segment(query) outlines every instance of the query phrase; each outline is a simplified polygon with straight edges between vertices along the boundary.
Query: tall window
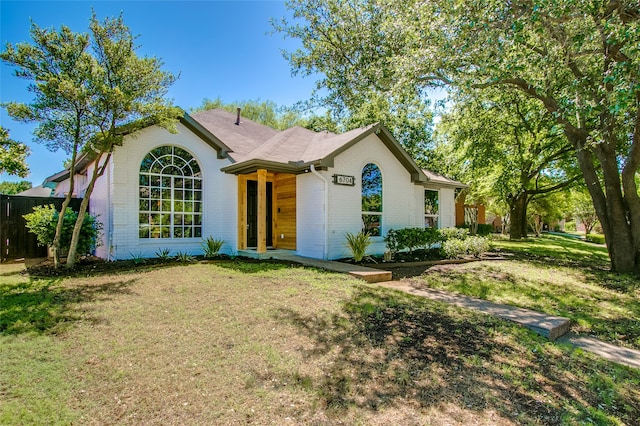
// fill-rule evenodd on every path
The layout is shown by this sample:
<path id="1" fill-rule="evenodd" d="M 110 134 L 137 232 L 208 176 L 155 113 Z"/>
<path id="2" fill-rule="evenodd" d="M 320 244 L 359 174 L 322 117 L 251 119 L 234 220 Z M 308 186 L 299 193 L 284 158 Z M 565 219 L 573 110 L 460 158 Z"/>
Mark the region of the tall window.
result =
<path id="1" fill-rule="evenodd" d="M 381 227 L 383 209 L 382 202 L 382 177 L 381 172 L 378 166 L 372 163 L 368 163 L 362 170 L 362 216 L 363 230 L 373 236 L 382 236 L 382 225 Z"/>
<path id="2" fill-rule="evenodd" d="M 439 192 L 437 191 L 426 189 L 424 197 L 425 219 L 425 227 L 429 227 L 438 228 L 439 206 Z"/>
<path id="3" fill-rule="evenodd" d="M 202 184 L 200 167 L 192 155 L 179 147 L 169 146 L 161 146 L 148 153 L 141 163 L 139 179 L 139 238 L 189 238 L 202 236 Z"/>

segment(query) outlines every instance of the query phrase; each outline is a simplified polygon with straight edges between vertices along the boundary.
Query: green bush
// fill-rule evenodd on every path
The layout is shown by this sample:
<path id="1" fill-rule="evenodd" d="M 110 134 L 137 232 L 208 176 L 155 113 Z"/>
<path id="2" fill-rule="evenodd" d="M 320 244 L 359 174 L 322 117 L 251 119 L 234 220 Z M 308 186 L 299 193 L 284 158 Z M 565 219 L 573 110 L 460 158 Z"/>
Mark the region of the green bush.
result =
<path id="1" fill-rule="evenodd" d="M 346 245 L 350 250 L 352 254 L 353 259 L 357 262 L 361 262 L 366 255 L 366 251 L 371 243 L 370 234 L 365 232 L 360 232 L 355 234 L 350 233 L 346 233 L 345 237 L 347 241 Z"/>
<path id="2" fill-rule="evenodd" d="M 565 231 L 570 231 L 575 232 L 577 228 L 576 229 L 576 225 L 575 221 L 569 221 L 571 222 L 566 222 L 564 227 Z"/>
<path id="3" fill-rule="evenodd" d="M 439 230 L 440 235 L 442 242 L 447 241 L 453 239 L 463 240 L 467 238 L 469 234 L 469 230 L 464 228 L 459 228 L 451 227 L 449 228 L 444 228 Z"/>
<path id="4" fill-rule="evenodd" d="M 492 224 L 477 224 L 477 228 L 476 235 L 485 236 L 489 235 L 493 233 L 494 233 L 494 228 Z M 464 224 L 456 228 L 461 229 L 469 229 L 469 225 Z"/>
<path id="5" fill-rule="evenodd" d="M 494 228 L 492 224 L 478 224 L 477 235 L 482 236 L 486 236 L 491 234 L 494 232 Z"/>
<path id="6" fill-rule="evenodd" d="M 471 236 L 464 239 L 460 239 L 454 238 L 446 240 L 442 245 L 442 250 L 446 258 L 460 258 L 465 256 L 472 255 L 475 257 L 479 257 L 490 249 L 490 245 L 487 238 L 479 236 Z"/>
<path id="7" fill-rule="evenodd" d="M 35 234 L 39 245 L 44 246 L 48 246 L 52 245 L 55 235 L 55 231 L 59 215 L 59 213 L 53 205 L 35 206 L 33 212 L 23 216 L 26 221 L 26 226 L 31 233 Z M 80 233 L 77 251 L 78 256 L 89 254 L 96 248 L 99 243 L 99 236 L 102 229 L 102 225 L 95 216 L 85 213 L 85 215 Z M 77 213 L 70 208 L 67 208 L 64 215 L 62 232 L 60 242 L 60 249 L 65 252 L 69 251 L 73 230 L 77 217 Z"/>
<path id="8" fill-rule="evenodd" d="M 202 246 L 204 251 L 204 258 L 211 258 L 216 257 L 219 253 L 221 249 L 224 244 L 224 240 L 220 239 L 215 239 L 211 236 L 210 236 L 203 240 Z"/>
<path id="9" fill-rule="evenodd" d="M 394 254 L 405 249 L 411 252 L 419 248 L 429 249 L 432 246 L 440 241 L 440 235 L 437 229 L 433 228 L 401 228 L 403 229 L 396 230 L 390 229 L 384 239 L 387 249 Z"/>
<path id="10" fill-rule="evenodd" d="M 599 244 L 605 244 L 605 239 L 604 235 L 594 234 L 587 234 L 585 238 L 588 242 Z"/>

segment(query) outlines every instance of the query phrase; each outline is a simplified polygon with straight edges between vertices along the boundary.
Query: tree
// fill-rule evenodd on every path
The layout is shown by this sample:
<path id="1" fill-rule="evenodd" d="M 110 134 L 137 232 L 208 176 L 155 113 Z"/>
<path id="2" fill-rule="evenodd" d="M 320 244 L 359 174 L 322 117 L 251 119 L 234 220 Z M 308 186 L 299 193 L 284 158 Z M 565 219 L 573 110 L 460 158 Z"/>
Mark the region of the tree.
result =
<path id="1" fill-rule="evenodd" d="M 7 195 L 14 195 L 32 188 L 32 183 L 29 181 L 23 180 L 18 182 L 14 182 L 6 181 L 0 182 L 0 193 Z"/>
<path id="2" fill-rule="evenodd" d="M 29 150 L 26 145 L 13 140 L 10 137 L 9 130 L 0 126 L 0 173 L 7 173 L 11 175 L 16 175 L 22 177 L 26 177 L 29 172 L 26 162 L 26 158 L 29 153 Z"/>
<path id="3" fill-rule="evenodd" d="M 384 93 L 414 96 L 432 85 L 448 85 L 461 90 L 497 87 L 506 92 L 518 92 L 534 100 L 549 112 L 559 132 L 563 133 L 571 145 L 604 232 L 614 271 L 640 274 L 640 200 L 636 179 L 640 162 L 640 6 L 637 2 L 613 0 L 586 2 L 575 0 L 554 0 L 542 3 L 528 1 L 470 0 L 464 2 L 367 0 L 346 3 L 338 0 L 291 0 L 287 4 L 301 24 L 284 22 L 278 28 L 289 36 L 301 39 L 303 47 L 288 56 L 293 69 L 306 74 L 317 72 L 325 74 L 317 85 L 328 92 L 328 97 L 351 98 L 354 91 L 364 93 L 371 87 Z"/>
<path id="4" fill-rule="evenodd" d="M 586 189 L 582 191 L 575 190 L 571 194 L 571 200 L 573 208 L 572 214 L 581 221 L 585 227 L 585 235 L 590 234 L 597 223 L 598 219 L 593 203 Z"/>
<path id="5" fill-rule="evenodd" d="M 527 209 L 533 199 L 540 200 L 570 185 L 580 177 L 575 168 L 570 145 L 564 136 L 554 133 L 550 114 L 529 99 L 517 93 L 506 93 L 496 90 L 488 90 L 472 95 L 459 95 L 452 110 L 443 116 L 438 128 L 439 138 L 452 145 L 451 151 L 458 162 L 463 179 L 470 184 L 474 193 L 485 199 L 497 198 L 508 204 L 510 221 L 509 233 L 511 240 L 526 237 L 529 223 Z"/>
<path id="6" fill-rule="evenodd" d="M 32 23 L 31 31 L 32 43 L 24 42 L 15 46 L 8 44 L 0 56 L 4 61 L 16 67 L 15 76 L 31 81 L 29 89 L 35 96 L 30 104 L 12 102 L 7 105 L 8 113 L 16 120 L 39 123 L 34 132 L 35 140 L 46 144 L 51 150 L 63 149 L 70 154 L 70 189 L 60 212 L 66 211 L 75 188 L 76 165 L 80 155 L 90 160 L 88 182 L 73 231 L 67 262 L 69 268 L 74 267 L 82 223 L 96 181 L 108 167 L 113 149 L 122 143 L 124 136 L 152 124 L 158 124 L 172 131 L 181 112 L 163 98 L 169 87 L 176 79 L 173 75 L 160 69 L 162 62 L 154 57 L 137 57 L 135 39 L 123 21 L 122 15 L 99 22 L 94 12 L 89 23 L 90 34 L 73 33 L 66 25 L 58 29 L 43 29 Z M 64 215 L 60 213 L 52 246 L 57 267 L 59 264 L 59 251 Z"/>

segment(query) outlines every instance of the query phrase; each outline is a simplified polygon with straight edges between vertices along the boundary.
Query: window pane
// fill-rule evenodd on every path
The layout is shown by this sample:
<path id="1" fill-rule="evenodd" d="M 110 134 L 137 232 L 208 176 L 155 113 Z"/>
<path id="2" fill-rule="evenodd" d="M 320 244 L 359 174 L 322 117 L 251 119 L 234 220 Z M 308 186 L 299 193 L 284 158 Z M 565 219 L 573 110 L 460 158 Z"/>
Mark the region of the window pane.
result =
<path id="1" fill-rule="evenodd" d="M 201 227 L 194 227 L 194 237 L 200 237 L 202 236 L 202 232 Z"/>
<path id="2" fill-rule="evenodd" d="M 142 238 L 149 238 L 149 225 L 141 224 L 139 227 L 139 237 Z"/>
<path id="3" fill-rule="evenodd" d="M 425 210 L 425 214 L 437 215 L 438 213 L 439 200 L 438 199 L 438 192 L 430 190 L 425 190 L 425 196 L 424 200 Z"/>
<path id="4" fill-rule="evenodd" d="M 140 165 L 139 186 L 139 238 L 190 238 L 195 235 L 201 236 L 202 231 L 201 227 L 202 219 L 201 215 L 194 216 L 192 212 L 201 212 L 202 206 L 201 180 L 192 176 L 200 174 L 200 168 L 197 161 L 186 151 L 180 148 L 171 146 L 160 146 L 149 152 Z"/>
<path id="5" fill-rule="evenodd" d="M 363 231 L 368 233 L 372 236 L 381 236 L 381 222 L 380 224 L 381 216 L 379 215 L 374 215 L 362 214 L 363 227 Z"/>
<path id="6" fill-rule="evenodd" d="M 379 168 L 376 164 L 369 163 L 362 169 L 362 212 L 382 212 L 382 176 Z"/>

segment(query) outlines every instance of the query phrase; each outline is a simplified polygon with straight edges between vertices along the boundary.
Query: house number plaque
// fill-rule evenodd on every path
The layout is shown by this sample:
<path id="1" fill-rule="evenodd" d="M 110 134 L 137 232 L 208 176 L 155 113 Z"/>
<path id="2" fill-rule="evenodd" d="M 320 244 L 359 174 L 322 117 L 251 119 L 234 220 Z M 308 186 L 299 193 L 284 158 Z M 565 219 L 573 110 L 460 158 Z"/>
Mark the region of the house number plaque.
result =
<path id="1" fill-rule="evenodd" d="M 355 186 L 355 176 L 344 175 L 338 174 L 334 174 L 333 177 L 333 183 L 337 185 L 354 186 Z"/>

